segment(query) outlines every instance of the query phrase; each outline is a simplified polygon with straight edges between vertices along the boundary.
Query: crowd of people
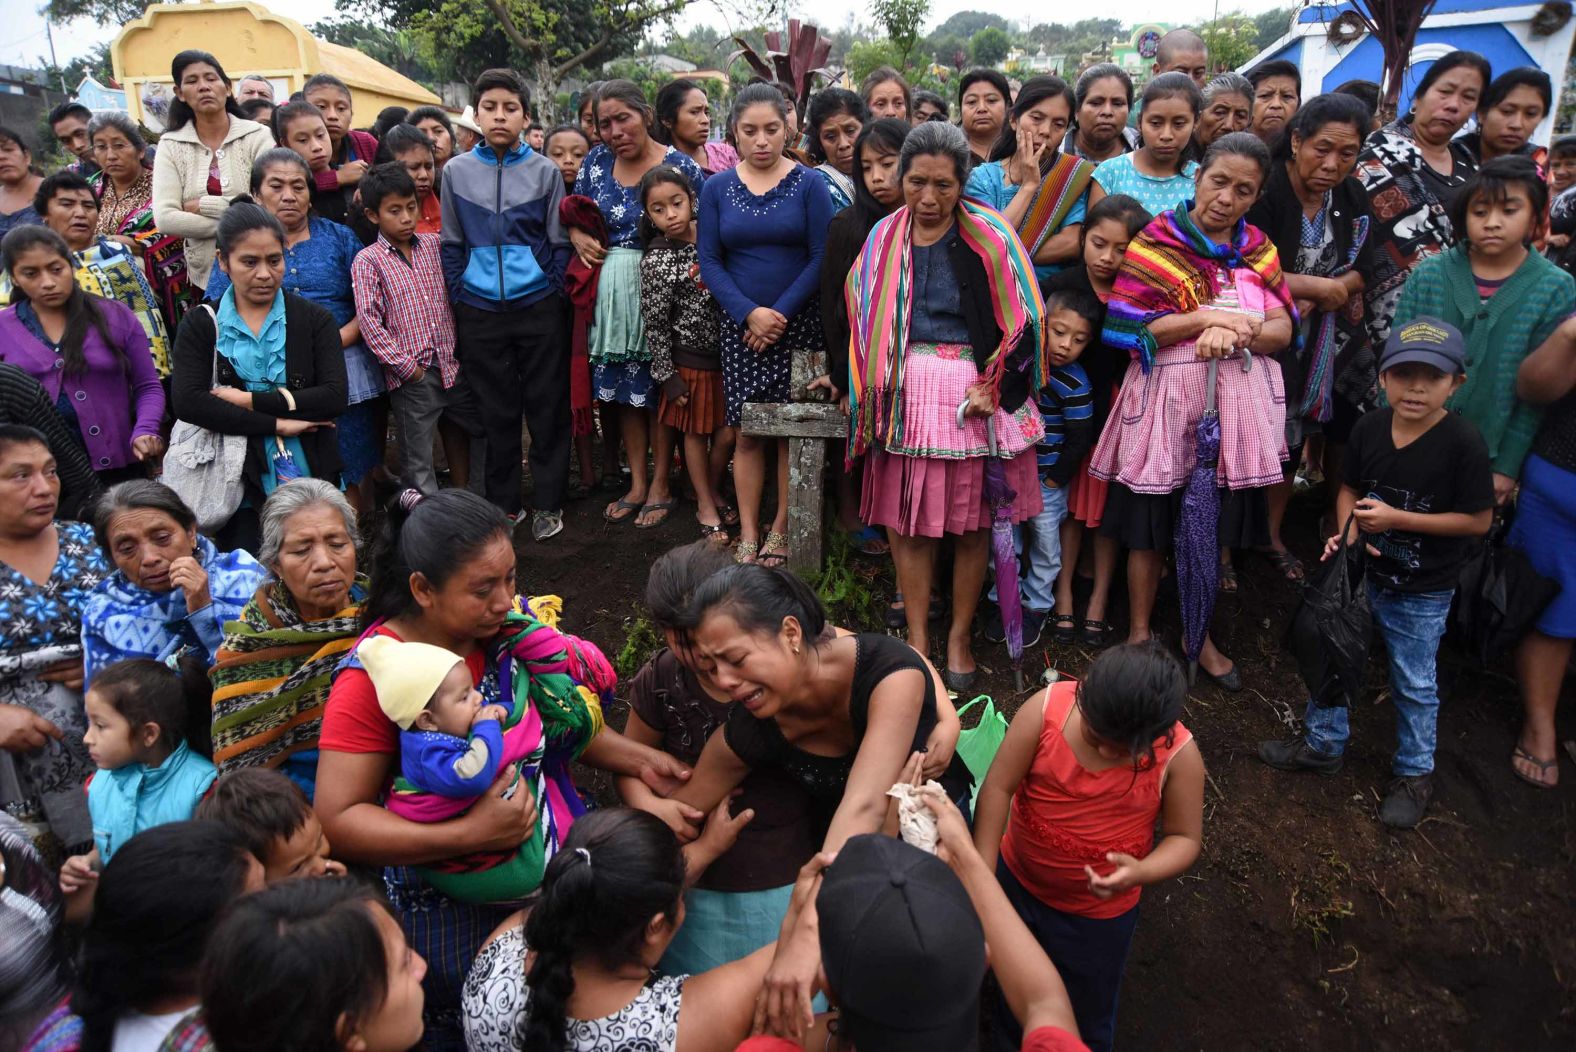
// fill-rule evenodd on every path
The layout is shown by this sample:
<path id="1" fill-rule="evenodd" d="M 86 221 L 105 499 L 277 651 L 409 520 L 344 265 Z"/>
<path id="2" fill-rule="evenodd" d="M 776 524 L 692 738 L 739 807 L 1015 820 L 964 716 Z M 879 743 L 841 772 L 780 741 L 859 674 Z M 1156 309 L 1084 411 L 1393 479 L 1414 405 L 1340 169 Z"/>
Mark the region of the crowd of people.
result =
<path id="1" fill-rule="evenodd" d="M 1554 100 L 1549 75 L 1454 50 L 1415 78 L 1409 112 L 1382 124 L 1373 82 L 1309 94 L 1286 61 L 1213 76 L 1202 39 L 1173 31 L 1140 92 L 1115 64 L 1015 83 L 987 68 L 958 78 L 955 105 L 885 69 L 797 104 L 782 85 L 752 82 L 720 114 L 701 84 L 676 78 L 651 99 L 628 80 L 592 84 L 570 123 L 547 127 L 517 73 L 487 70 L 464 114 L 391 108 L 360 128 L 349 86 L 318 73 L 290 98 L 194 49 L 173 58 L 174 101 L 156 145 L 133 120 L 65 103 L 48 120 L 71 164 L 45 176 L 20 133 L 0 135 L 0 874 L 0 1045 L 44 1052 L 283 1049 L 660 1050 L 933 1049 L 1109 1049 L 1142 888 L 1184 874 L 1202 851 L 1205 760 L 1181 716 L 1190 681 L 1154 626 L 1163 577 L 1178 577 L 1189 660 L 1219 690 L 1243 690 L 1244 674 L 1208 633 L 1214 595 L 1237 589 L 1237 559 L 1261 555 L 1289 585 L 1314 575 L 1285 544 L 1297 482 L 1323 477 L 1322 558 L 1361 552 L 1368 606 L 1385 651 L 1398 740 L 1380 821 L 1415 828 L 1434 796 L 1438 652 L 1462 570 L 1489 533 L 1558 587 L 1514 654 L 1526 718 L 1510 769 L 1543 790 L 1559 783 L 1554 716 L 1576 626 L 1576 140 L 1531 143 Z M 608 529 L 663 527 L 689 489 L 700 536 L 652 564 L 644 603 L 665 644 L 624 687 L 598 647 L 564 630 L 575 614 L 517 579 L 516 528 L 545 543 L 565 529 L 565 504 L 604 492 Z M 898 589 L 881 625 L 836 626 L 789 562 L 787 441 L 743 432 L 744 406 L 816 398 L 842 407 L 847 440 L 824 482 L 855 551 L 892 562 Z M 1007 641 L 1093 647 L 1094 664 L 1025 700 L 992 759 L 964 762 L 957 698 L 977 685 L 976 646 Z M 1258 746 L 1271 768 L 1336 776 L 1350 735 L 1346 707 L 1311 695 L 1301 736 Z M 995 520 L 1015 525 L 1017 573 L 991 568 Z M 613 775 L 599 801 L 576 788 L 576 763 Z M 605 720 L 616 697 L 629 702 L 622 732 Z M 827 362 L 806 386 L 795 359 Z"/>

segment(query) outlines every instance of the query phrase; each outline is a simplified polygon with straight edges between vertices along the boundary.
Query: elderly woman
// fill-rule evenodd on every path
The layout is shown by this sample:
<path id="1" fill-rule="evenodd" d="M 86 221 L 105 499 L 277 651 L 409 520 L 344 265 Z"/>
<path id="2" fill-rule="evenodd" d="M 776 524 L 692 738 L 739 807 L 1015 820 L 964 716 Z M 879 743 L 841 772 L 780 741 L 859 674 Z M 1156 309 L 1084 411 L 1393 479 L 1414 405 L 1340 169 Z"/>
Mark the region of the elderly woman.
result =
<path id="1" fill-rule="evenodd" d="M 136 123 L 120 112 L 97 113 L 89 125 L 89 134 L 99 171 L 90 180 L 99 196 L 98 235 L 123 244 L 139 257 L 169 331 L 173 332 L 186 311 L 197 301 L 197 294 L 188 278 L 183 239 L 157 229 L 152 202 L 152 172 L 146 160 L 148 148 Z"/>
<path id="2" fill-rule="evenodd" d="M 256 549 L 260 540 L 257 516 L 265 498 L 291 478 L 304 475 L 338 481 L 341 463 L 332 423 L 346 405 L 346 375 L 341 336 L 333 316 L 324 308 L 284 290 L 286 252 L 285 233 L 278 219 L 254 204 L 233 205 L 218 225 L 218 266 L 233 283 L 213 310 L 194 310 L 185 318 L 177 335 L 172 395 L 176 417 L 219 434 L 247 436 L 241 506 L 215 535 L 220 547 Z"/>
<path id="3" fill-rule="evenodd" d="M 315 807 L 339 859 L 382 868 L 390 902 L 403 921 L 414 949 L 429 962 L 426 988 L 427 1048 L 460 1048 L 459 997 L 464 975 L 487 933 L 510 912 L 510 906 L 473 906 L 449 899 L 420 879 L 412 867 L 484 851 L 515 852 L 540 823 L 549 856 L 583 808 L 569 778 L 568 763 L 575 756 L 590 766 L 638 777 L 663 793 L 675 789 L 682 767 L 675 761 L 602 725 L 599 703 L 580 691 L 558 692 L 567 680 L 603 688 L 611 671 L 588 644 L 564 636 L 535 617 L 519 612 L 511 528 L 503 512 L 473 493 L 452 489 L 425 498 L 409 490 L 389 509 L 373 566 L 373 584 L 365 612 L 366 634 L 440 646 L 463 659 L 473 685 L 488 702 L 527 708 L 551 704 L 584 726 L 584 732 L 532 757 L 522 772 L 530 791 L 519 791 L 506 775 L 465 814 L 442 822 L 412 822 L 381 806 L 390 779 L 399 772 L 399 728 L 380 708 L 378 688 L 366 670 L 352 663 L 334 682 L 322 728 Z"/>
<path id="4" fill-rule="evenodd" d="M 1295 310 L 1273 242 L 1243 219 L 1270 176 L 1271 162 L 1266 146 L 1249 132 L 1226 134 L 1212 144 L 1197 172 L 1194 201 L 1158 216 L 1130 244 L 1108 302 L 1103 342 L 1133 355 L 1123 385 L 1091 460 L 1091 473 L 1111 483 L 1100 530 L 1128 547 L 1129 643 L 1151 639 L 1151 619 L 1166 551 L 1171 548 L 1184 486 L 1194 466 L 1197 422 L 1204 413 L 1209 359 L 1233 359 L 1219 368 L 1216 391 L 1222 430 L 1218 477 L 1224 495 L 1217 534 L 1221 547 L 1252 547 L 1267 544 L 1265 488 L 1281 481 L 1285 449 L 1285 409 L 1280 365 L 1264 356 L 1282 351 L 1293 339 Z M 1207 675 L 1228 692 L 1241 689 L 1241 674 L 1205 634 L 1198 662 Z M 1242 350 L 1253 354 L 1238 363 Z"/>
<path id="5" fill-rule="evenodd" d="M 211 540 L 198 534 L 195 515 L 172 489 L 154 480 L 133 480 L 118 484 L 101 498 L 93 517 L 94 533 L 102 550 L 114 564 L 117 571 L 95 589 L 82 614 L 82 636 L 87 684 L 103 668 L 122 659 L 141 657 L 163 660 L 188 648 L 200 655 L 205 666 L 213 664 L 221 643 L 224 625 L 238 616 L 265 576 L 263 568 L 246 551 L 219 552 Z"/>
<path id="6" fill-rule="evenodd" d="M 835 210 L 839 211 L 852 205 L 855 194 L 855 172 L 854 143 L 871 116 L 860 96 L 845 89 L 831 87 L 817 93 L 811 100 L 807 113 L 808 151 L 817 164 L 817 170 L 825 177 Z"/>
<path id="7" fill-rule="evenodd" d="M 1371 133 L 1357 159 L 1355 174 L 1366 191 L 1374 211 L 1375 270 L 1363 293 L 1371 345 L 1380 349 L 1388 337 L 1399 296 L 1408 276 L 1421 260 L 1449 249 L 1452 241 L 1449 207 L 1456 193 L 1478 166 L 1478 161 L 1461 141 L 1454 138 L 1476 109 L 1491 79 L 1491 66 L 1480 54 L 1456 50 L 1434 61 L 1414 90 L 1411 113 Z M 1377 372 L 1366 383 L 1370 390 L 1377 382 Z"/>
<path id="8" fill-rule="evenodd" d="M 1074 120 L 1060 146 L 1063 153 L 1083 158 L 1095 164 L 1135 149 L 1139 141 L 1137 130 L 1127 126 L 1128 116 L 1133 104 L 1133 84 L 1129 74 L 1113 63 L 1099 63 L 1086 70 L 1078 77 L 1074 90 L 1075 103 Z"/>
<path id="9" fill-rule="evenodd" d="M 341 461 L 341 472 L 354 505 L 364 514 L 371 499 L 369 478 L 382 463 L 387 406 L 383 368 L 362 343 L 349 267 L 362 247 L 351 228 L 316 215 L 310 210 L 311 169 L 295 151 L 283 147 L 266 151 L 253 166 L 250 185 L 255 201 L 278 220 L 286 235 L 282 290 L 326 309 L 335 323 L 347 382 L 347 407 L 336 419 L 334 432 Z M 218 305 L 232 284 L 228 272 L 221 268 L 209 281 L 206 299 Z"/>
<path id="10" fill-rule="evenodd" d="M 1203 109 L 1195 126 L 1193 138 L 1194 153 L 1199 158 L 1215 140 L 1226 134 L 1248 130 L 1252 121 L 1255 93 L 1254 85 L 1245 77 L 1232 71 L 1216 75 L 1202 87 Z"/>
<path id="11" fill-rule="evenodd" d="M 260 562 L 270 575 L 256 586 L 237 618 L 224 625 L 224 637 L 213 662 L 213 757 L 221 772 L 249 766 L 267 766 L 282 770 L 312 798 L 315 790 L 318 739 L 333 677 L 360 632 L 361 602 L 367 591 L 357 572 L 357 515 L 337 487 L 321 479 L 297 479 L 282 486 L 262 505 Z"/>
<path id="12" fill-rule="evenodd" d="M 33 172 L 31 151 L 19 134 L 0 125 L 0 238 L 16 226 L 41 222 L 34 206 L 34 197 L 43 178 Z"/>
<path id="13" fill-rule="evenodd" d="M 985 575 L 991 513 L 983 495 L 987 456 L 1004 457 L 1006 479 L 1018 495 L 1010 513 L 1015 522 L 1032 518 L 1042 508 L 1033 450 L 1045 427 L 1032 399 L 1047 370 L 1040 299 L 1031 262 L 1015 231 L 999 213 L 962 198 L 969 149 L 960 129 L 928 122 L 913 128 L 902 147 L 898 165 L 905 205 L 875 225 L 848 279 L 847 298 L 854 323 L 849 382 L 851 425 L 849 459 L 866 454 L 860 519 L 887 529 L 902 594 L 912 648 L 928 654 L 928 608 L 936 549 L 943 535 L 955 538 L 952 613 L 943 677 L 952 690 L 967 691 L 978 674 L 971 646 L 972 620 Z"/>
<path id="14" fill-rule="evenodd" d="M 206 51 L 184 50 L 173 57 L 171 71 L 175 94 L 155 158 L 153 177 L 153 204 L 156 226 L 163 232 L 182 237 L 190 280 L 201 289 L 206 287 L 213 269 L 218 221 L 233 199 L 244 192 L 255 158 L 274 144 L 269 129 L 243 118 L 230 92 L 230 82 L 218 60 Z"/>
<path id="15" fill-rule="evenodd" d="M 0 590 L 6 598 L 0 606 L 0 808 L 23 822 L 38 849 L 52 865 L 92 848 L 92 826 L 81 785 L 93 769 L 82 737 L 87 729 L 82 697 L 83 669 L 80 635 L 81 614 L 91 592 L 110 572 L 88 525 L 56 520 L 60 488 L 55 459 L 43 434 L 22 425 L 0 425 Z"/>
<path id="16" fill-rule="evenodd" d="M 1351 174 L 1367 127 L 1367 108 L 1357 97 L 1327 93 L 1311 99 L 1298 112 L 1272 148 L 1272 169 L 1263 193 L 1246 216 L 1249 223 L 1264 232 L 1274 244 L 1302 319 L 1301 348 L 1280 355 L 1287 402 L 1288 475 L 1297 468 L 1306 438 L 1321 433 L 1327 437 L 1327 463 L 1334 467 L 1354 423 L 1364 410 L 1367 387 L 1374 372 L 1374 355 L 1363 324 L 1362 293 L 1375 266 L 1370 204 L 1364 188 Z M 1270 561 L 1290 581 L 1302 580 L 1305 571 L 1281 539 L 1281 527 L 1291 489 L 1289 477 L 1269 490 Z M 1223 581 L 1233 580 L 1228 556 L 1222 570 Z"/>
<path id="17" fill-rule="evenodd" d="M 1038 278 L 1049 278 L 1080 256 L 1080 235 L 1096 166 L 1079 156 L 1061 150 L 1075 107 L 1075 94 L 1059 77 L 1038 75 L 1023 83 L 1010 112 L 1008 126 L 991 153 L 992 161 L 973 170 L 967 178 L 966 195 L 1000 211 L 1016 228 L 1018 236 L 1031 255 Z"/>
<path id="18" fill-rule="evenodd" d="M 644 210 L 638 189 L 642 179 L 652 168 L 666 163 L 681 172 L 698 194 L 705 177 L 694 160 L 651 136 L 653 113 L 640 89 L 627 79 L 604 82 L 595 95 L 594 112 L 602 140 L 585 156 L 573 192 L 594 201 L 606 224 L 607 247 L 586 230 L 571 227 L 570 236 L 575 252 L 587 268 L 600 268 L 588 351 L 596 400 L 615 405 L 630 468 L 630 491 L 605 509 L 604 518 L 611 523 L 633 522 L 637 528 L 652 528 L 665 522 L 675 504 L 670 487 L 673 433 L 655 417 L 659 393 L 651 375 L 651 354 L 646 342 L 639 304 L 640 222 Z M 654 454 L 653 472 L 647 473 L 648 449 Z"/>

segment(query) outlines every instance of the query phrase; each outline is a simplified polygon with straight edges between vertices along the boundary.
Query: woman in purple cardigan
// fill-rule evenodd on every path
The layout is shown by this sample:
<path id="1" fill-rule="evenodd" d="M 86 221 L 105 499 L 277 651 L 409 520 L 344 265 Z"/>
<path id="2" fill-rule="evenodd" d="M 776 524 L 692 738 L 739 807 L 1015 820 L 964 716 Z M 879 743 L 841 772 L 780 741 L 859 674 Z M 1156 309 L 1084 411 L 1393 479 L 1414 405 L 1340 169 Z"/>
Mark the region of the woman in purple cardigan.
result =
<path id="1" fill-rule="evenodd" d="M 0 241 L 0 259 L 13 284 L 12 306 L 0 313 L 0 360 L 23 369 L 43 386 L 61 416 L 85 449 L 92 467 L 104 485 L 144 476 L 165 450 L 160 428 L 167 401 L 149 353 L 148 340 L 136 315 L 122 304 L 87 293 L 76 285 L 71 251 L 60 235 L 47 227 L 30 225 L 14 229 Z"/>

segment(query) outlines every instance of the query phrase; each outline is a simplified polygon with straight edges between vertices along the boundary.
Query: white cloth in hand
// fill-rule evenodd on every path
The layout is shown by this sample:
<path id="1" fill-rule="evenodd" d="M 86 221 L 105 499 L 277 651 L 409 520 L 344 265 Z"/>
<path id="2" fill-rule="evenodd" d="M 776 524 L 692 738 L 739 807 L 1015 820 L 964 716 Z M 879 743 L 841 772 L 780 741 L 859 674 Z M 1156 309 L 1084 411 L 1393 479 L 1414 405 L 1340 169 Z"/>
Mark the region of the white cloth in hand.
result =
<path id="1" fill-rule="evenodd" d="M 922 800 L 920 787 L 900 781 L 889 789 L 887 795 L 897 800 L 900 836 L 907 843 L 931 854 L 935 854 L 937 849 L 937 822 L 934 814 Z M 944 791 L 939 783 L 929 779 L 925 787 Z"/>

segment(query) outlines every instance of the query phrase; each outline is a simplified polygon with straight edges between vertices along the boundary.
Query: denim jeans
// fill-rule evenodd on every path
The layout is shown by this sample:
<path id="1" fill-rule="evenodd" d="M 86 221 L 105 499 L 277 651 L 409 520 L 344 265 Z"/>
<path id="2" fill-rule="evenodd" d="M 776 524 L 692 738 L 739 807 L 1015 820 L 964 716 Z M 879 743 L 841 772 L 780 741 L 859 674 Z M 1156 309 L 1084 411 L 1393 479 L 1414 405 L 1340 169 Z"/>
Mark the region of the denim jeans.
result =
<path id="1" fill-rule="evenodd" d="M 1409 594 L 1368 583 L 1366 588 L 1375 623 L 1383 637 L 1387 651 L 1392 703 L 1396 711 L 1398 744 L 1393 760 L 1393 773 L 1404 778 L 1426 774 L 1433 771 L 1439 702 L 1436 671 L 1437 654 L 1455 590 Z M 1314 751 L 1325 756 L 1341 756 L 1350 735 L 1347 709 L 1343 707 L 1320 708 L 1310 700 L 1304 718 L 1307 745 Z"/>
<path id="2" fill-rule="evenodd" d="M 1020 575 L 1020 591 L 1025 608 L 1041 612 L 1049 612 L 1055 605 L 1054 587 L 1061 568 L 1061 548 L 1059 528 L 1068 513 L 1067 490 L 1041 481 L 1042 511 L 1015 531 L 1015 545 L 1022 561 L 1027 558 L 1027 572 Z M 993 584 L 989 594 L 990 601 L 996 602 L 998 598 L 997 586 Z"/>

